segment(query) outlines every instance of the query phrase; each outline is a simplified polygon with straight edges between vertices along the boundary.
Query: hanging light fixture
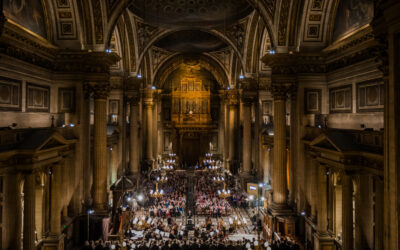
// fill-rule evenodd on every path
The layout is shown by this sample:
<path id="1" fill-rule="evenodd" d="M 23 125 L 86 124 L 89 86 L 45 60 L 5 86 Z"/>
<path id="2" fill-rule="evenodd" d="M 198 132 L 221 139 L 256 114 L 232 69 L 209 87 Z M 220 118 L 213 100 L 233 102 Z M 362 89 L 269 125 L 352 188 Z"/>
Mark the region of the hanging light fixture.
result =
<path id="1" fill-rule="evenodd" d="M 224 188 L 222 190 L 218 190 L 218 196 L 223 199 L 225 199 L 231 196 L 231 192 L 228 188 L 227 190 L 226 184 L 224 181 Z"/>
<path id="2" fill-rule="evenodd" d="M 158 189 L 158 184 L 156 181 L 156 189 L 155 191 L 151 190 L 150 191 L 150 196 L 154 198 L 161 198 L 163 196 L 164 192 L 161 188 L 161 190 Z"/>

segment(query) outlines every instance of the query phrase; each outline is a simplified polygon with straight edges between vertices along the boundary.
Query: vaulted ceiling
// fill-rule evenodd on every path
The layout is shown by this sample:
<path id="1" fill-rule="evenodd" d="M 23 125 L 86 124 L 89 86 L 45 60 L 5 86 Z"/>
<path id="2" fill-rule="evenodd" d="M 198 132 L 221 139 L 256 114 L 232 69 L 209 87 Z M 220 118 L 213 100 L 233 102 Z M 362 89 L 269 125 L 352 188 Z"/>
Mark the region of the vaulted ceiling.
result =
<path id="1" fill-rule="evenodd" d="M 132 75 L 142 72 L 148 84 L 152 83 L 164 63 L 176 56 L 189 53 L 201 55 L 214 63 L 224 72 L 229 85 L 234 84 L 240 71 L 247 76 L 268 74 L 268 70 L 259 60 L 272 49 L 279 53 L 287 53 L 291 51 L 320 51 L 332 42 L 334 19 L 340 0 L 171 0 L 44 0 L 43 10 L 46 29 L 45 39 L 50 43 L 46 44 L 39 39 L 41 45 L 63 49 L 102 51 L 110 49 L 123 59 L 113 67 L 113 72 L 126 72 Z M 361 0 L 361 5 L 373 0 Z"/>

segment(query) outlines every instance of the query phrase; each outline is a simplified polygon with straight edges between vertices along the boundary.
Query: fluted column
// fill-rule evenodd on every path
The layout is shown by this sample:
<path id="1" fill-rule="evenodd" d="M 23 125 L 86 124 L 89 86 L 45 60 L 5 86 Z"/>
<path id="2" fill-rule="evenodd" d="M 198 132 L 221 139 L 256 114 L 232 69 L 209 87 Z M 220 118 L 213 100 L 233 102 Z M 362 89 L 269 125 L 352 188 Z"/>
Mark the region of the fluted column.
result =
<path id="1" fill-rule="evenodd" d="M 272 183 L 273 181 L 273 201 L 274 205 L 281 206 L 285 206 L 287 203 L 287 188 L 286 153 L 286 98 L 287 88 L 283 86 L 274 86 L 272 90 L 274 98 L 274 148 L 273 169 L 274 167 Z"/>
<path id="2" fill-rule="evenodd" d="M 353 194 L 352 181 L 351 175 L 343 174 L 342 181 L 342 221 L 343 219 L 342 226 L 342 245 L 343 249 L 348 250 L 353 250 L 353 205 L 352 198 Z"/>
<path id="3" fill-rule="evenodd" d="M 90 127 L 90 102 L 91 96 L 90 87 L 87 83 L 83 85 L 82 101 L 81 108 L 82 106 L 81 119 L 81 133 L 80 137 L 81 145 L 82 149 L 81 149 L 83 172 L 84 184 L 84 197 L 86 202 L 90 200 L 91 196 L 91 191 L 90 193 L 92 181 L 92 168 L 90 158 L 91 153 L 87 153 L 91 151 L 90 142 L 90 134 L 91 136 Z"/>
<path id="4" fill-rule="evenodd" d="M 298 136 L 298 126 L 297 97 L 297 91 L 296 87 L 291 89 L 290 98 L 290 148 L 289 181 L 290 179 L 289 186 L 289 204 L 294 204 L 295 196 L 295 184 L 296 176 L 295 172 L 296 168 L 295 164 L 296 164 L 298 160 L 296 155 L 299 149 L 296 147 L 300 139 Z"/>
<path id="5" fill-rule="evenodd" d="M 238 100 L 238 94 L 237 90 L 230 90 L 227 92 L 228 96 L 227 95 L 228 99 L 229 121 L 229 129 L 228 133 L 229 143 L 229 162 L 231 169 L 231 170 L 236 171 L 236 169 L 233 169 L 234 165 L 236 162 L 237 133 L 237 122 Z"/>
<path id="6" fill-rule="evenodd" d="M 140 173 L 139 164 L 139 104 L 138 106 L 139 97 L 132 97 L 130 100 L 130 175 L 136 175 Z"/>
<path id="7" fill-rule="evenodd" d="M 242 147 L 243 153 L 242 151 L 243 157 L 242 155 L 243 163 L 243 172 L 246 174 L 250 174 L 251 170 L 251 150 L 252 146 L 251 145 L 251 102 L 245 101 L 244 101 L 242 106 L 243 108 L 243 143 Z"/>
<path id="8" fill-rule="evenodd" d="M 93 87 L 95 107 L 94 108 L 94 177 L 93 184 L 94 188 L 93 197 L 95 211 L 101 213 L 106 211 L 107 207 L 107 182 L 108 178 L 107 163 L 107 135 L 106 131 L 107 127 L 107 118 L 106 116 L 107 100 L 110 88 L 108 82 L 98 83 Z"/>
<path id="9" fill-rule="evenodd" d="M 143 92 L 144 102 L 144 117 L 145 139 L 145 143 L 146 147 L 145 158 L 148 162 L 148 164 L 151 164 L 153 160 L 153 110 L 154 106 L 153 95 L 153 90 L 149 89 L 145 89 Z"/>
<path id="10" fill-rule="evenodd" d="M 32 172 L 25 175 L 24 190 L 24 208 L 23 241 L 23 250 L 31 250 L 36 249 L 35 246 L 35 176 Z"/>

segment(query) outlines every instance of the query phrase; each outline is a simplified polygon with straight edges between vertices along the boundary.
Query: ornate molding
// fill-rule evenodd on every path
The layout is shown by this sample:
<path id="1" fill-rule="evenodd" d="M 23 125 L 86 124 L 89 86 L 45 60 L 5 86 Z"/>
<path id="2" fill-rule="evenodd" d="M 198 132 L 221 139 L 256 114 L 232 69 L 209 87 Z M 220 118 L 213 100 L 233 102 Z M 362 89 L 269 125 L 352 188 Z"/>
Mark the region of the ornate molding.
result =
<path id="1" fill-rule="evenodd" d="M 57 59 L 54 65 L 54 70 L 64 72 L 72 72 L 95 73 L 109 73 L 110 66 L 114 64 L 120 60 L 120 58 L 117 54 L 113 53 L 99 52 L 90 52 L 86 51 L 82 52 L 77 52 L 63 51 L 57 54 Z"/>
<path id="2" fill-rule="evenodd" d="M 98 99 L 107 99 L 107 98 L 109 95 L 111 88 L 110 84 L 107 82 L 89 82 L 88 85 L 89 85 L 92 92 L 93 92 L 93 96 L 95 100 Z"/>
<path id="3" fill-rule="evenodd" d="M 325 61 L 325 57 L 320 54 L 266 54 L 262 59 L 263 63 L 267 66 L 271 68 L 273 74 L 280 74 L 285 75 L 307 73 L 311 73 L 315 74 L 320 73 L 326 73 L 327 71 Z"/>
<path id="4" fill-rule="evenodd" d="M 234 89 L 232 90 L 227 90 L 226 92 L 226 96 L 227 104 L 231 106 L 238 105 L 239 103 L 239 97 L 240 95 L 238 90 Z"/>
<path id="5" fill-rule="evenodd" d="M 274 100 L 274 101 L 279 100 L 286 100 L 287 98 L 288 93 L 293 89 L 293 85 L 295 84 L 287 83 L 285 84 L 271 84 L 273 85 L 269 87 L 269 89 L 273 96 Z"/>

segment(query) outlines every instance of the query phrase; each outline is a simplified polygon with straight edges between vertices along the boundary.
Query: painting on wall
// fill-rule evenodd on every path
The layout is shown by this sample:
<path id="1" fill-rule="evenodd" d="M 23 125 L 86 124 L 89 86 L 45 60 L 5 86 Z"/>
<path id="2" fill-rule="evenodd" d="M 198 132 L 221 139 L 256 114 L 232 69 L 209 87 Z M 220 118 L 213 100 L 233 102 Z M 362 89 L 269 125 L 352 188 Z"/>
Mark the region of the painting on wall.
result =
<path id="1" fill-rule="evenodd" d="M 49 112 L 50 104 L 50 88 L 46 86 L 44 86 L 33 84 L 28 83 L 26 89 L 26 110 L 30 112 Z"/>
<path id="2" fill-rule="evenodd" d="M 3 77 L 0 77 L 0 110 L 7 110 L 12 111 L 21 110 L 21 83 L 22 82 Z"/>
<path id="3" fill-rule="evenodd" d="M 333 113 L 351 113 L 352 111 L 352 85 L 345 85 L 347 86 L 343 86 L 329 89 L 330 103 L 330 112 Z"/>
<path id="4" fill-rule="evenodd" d="M 45 38 L 47 38 L 45 21 L 45 17 L 41 0 L 3 0 L 4 15 L 9 19 L 35 33 Z"/>
<path id="5" fill-rule="evenodd" d="M 333 36 L 333 40 L 336 40 L 347 35 L 361 27 L 371 22 L 374 15 L 373 0 L 348 0 L 344 1 L 340 1 L 337 11 L 334 26 Z"/>
<path id="6" fill-rule="evenodd" d="M 59 103 L 59 112 L 62 113 L 70 113 L 74 112 L 75 104 L 75 93 L 74 88 L 60 88 L 58 93 Z"/>
<path id="7" fill-rule="evenodd" d="M 308 114 L 319 114 L 321 111 L 321 90 L 319 89 L 305 89 L 305 113 Z"/>
<path id="8" fill-rule="evenodd" d="M 384 107 L 384 85 L 381 80 L 377 79 L 378 80 L 374 80 L 358 83 L 357 86 L 357 112 L 372 112 L 383 111 Z"/>

